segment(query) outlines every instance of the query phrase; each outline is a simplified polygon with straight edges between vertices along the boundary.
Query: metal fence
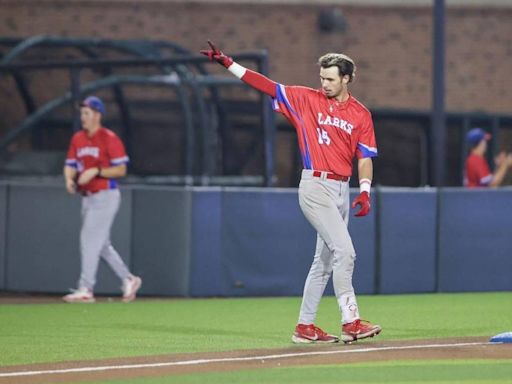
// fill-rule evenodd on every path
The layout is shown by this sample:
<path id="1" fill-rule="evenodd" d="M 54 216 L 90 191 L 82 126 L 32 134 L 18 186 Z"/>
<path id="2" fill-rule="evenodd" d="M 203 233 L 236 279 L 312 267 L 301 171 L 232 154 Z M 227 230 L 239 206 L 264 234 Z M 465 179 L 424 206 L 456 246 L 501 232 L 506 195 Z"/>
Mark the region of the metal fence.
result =
<path id="1" fill-rule="evenodd" d="M 9 157 L 9 145 L 30 135 L 30 151 L 44 150 L 51 146 L 48 142 L 58 129 L 68 130 L 63 137 L 69 138 L 71 131 L 79 128 L 78 103 L 86 94 L 99 93 L 116 106 L 117 113 L 107 115 L 106 125 L 117 127 L 132 159 L 131 173 L 141 176 L 159 176 L 159 180 L 184 184 L 208 185 L 223 177 L 238 177 L 238 183 L 252 183 L 269 186 L 272 182 L 274 143 L 274 126 L 270 103 L 262 95 L 243 86 L 241 81 L 228 74 L 223 76 L 209 73 L 204 66 L 208 60 L 203 56 L 191 54 L 175 45 L 153 42 L 129 41 L 115 42 L 91 39 L 71 39 L 39 37 L 16 43 L 11 40 L 3 40 L 3 46 L 15 45 L 0 60 L 0 72 L 5 77 L 11 76 L 25 108 L 26 117 L 0 138 L 0 154 Z M 68 90 L 38 106 L 28 78 L 36 73 L 43 75 L 54 71 L 67 74 Z M 50 49 L 61 48 L 78 50 L 85 58 L 50 60 L 14 60 L 35 47 Z M 267 53 L 262 51 L 232 55 L 236 60 L 247 63 L 263 74 L 268 72 Z M 235 150 L 231 139 L 242 131 L 250 138 L 249 155 Z M 242 169 L 253 156 L 255 148 L 259 150 L 256 168 L 243 173 Z M 135 57 L 100 58 L 105 48 Z M 166 148 L 158 147 L 158 135 L 170 145 Z M 157 148 L 143 141 L 152 136 Z M 165 157 L 164 152 L 176 154 L 174 161 Z M 162 52 L 164 48 L 172 53 L 172 57 Z M 165 96 L 155 88 L 164 89 Z M 158 116 L 164 110 L 168 116 Z M 161 130 L 169 127 L 164 136 Z M 62 140 L 60 150 L 67 140 Z M 151 126 L 155 132 L 148 132 Z M 240 119 L 234 124 L 234 118 Z"/>

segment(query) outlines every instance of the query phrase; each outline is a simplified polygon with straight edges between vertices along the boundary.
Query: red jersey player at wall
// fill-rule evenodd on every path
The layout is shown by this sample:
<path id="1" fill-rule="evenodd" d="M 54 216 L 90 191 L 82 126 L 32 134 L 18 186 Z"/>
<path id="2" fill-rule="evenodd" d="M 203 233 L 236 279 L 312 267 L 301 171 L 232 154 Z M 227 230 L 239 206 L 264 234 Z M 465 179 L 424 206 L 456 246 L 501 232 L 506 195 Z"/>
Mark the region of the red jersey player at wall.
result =
<path id="1" fill-rule="evenodd" d="M 465 163 L 465 167 L 463 185 L 469 188 L 484 187 L 496 187 L 502 184 L 508 170 L 512 164 L 512 154 L 507 154 L 501 151 L 495 159 L 496 169 L 493 174 L 485 158 L 488 147 L 488 142 L 491 138 L 491 135 L 480 128 L 472 128 L 467 134 L 466 139 L 470 147 L 470 152 Z"/>
<path id="2" fill-rule="evenodd" d="M 141 278 L 133 275 L 110 242 L 110 230 L 120 205 L 121 198 L 116 179 L 125 176 L 128 160 L 123 143 L 113 131 L 103 127 L 101 121 L 105 113 L 105 107 L 103 101 L 97 97 L 89 96 L 81 103 L 80 113 L 82 130 L 74 134 L 71 140 L 64 168 L 65 187 L 70 194 L 78 192 L 82 195 L 82 225 L 80 233 L 81 273 L 78 283 L 78 289 L 63 297 L 66 302 L 75 303 L 90 303 L 95 301 L 93 291 L 96 281 L 96 275 L 100 258 L 104 260 L 119 278 L 122 282 L 123 301 L 128 302 L 134 300 L 137 292 L 141 286 L 142 282 Z"/>
<path id="3" fill-rule="evenodd" d="M 277 83 L 260 74 L 242 66 L 208 42 L 211 49 L 200 51 L 212 61 L 220 63 L 232 73 L 250 86 L 272 97 L 274 110 L 284 115 L 296 129 L 303 165 L 299 191 L 299 204 L 305 216 L 317 232 L 317 243 L 312 265 L 305 283 L 302 304 L 292 340 L 296 343 L 331 343 L 340 341 L 340 337 L 325 332 L 314 324 L 319 304 L 328 280 L 332 274 L 335 293 L 341 314 L 341 341 L 348 342 L 375 336 L 381 332 L 381 327 L 361 319 L 352 283 L 352 278 L 356 254 L 348 230 L 349 208 L 349 181 L 352 174 L 352 159 L 357 156 L 360 193 L 351 206 L 361 206 L 355 216 L 366 216 L 370 210 L 370 189 L 373 176 L 373 157 L 377 156 L 376 142 L 371 114 L 348 90 L 348 84 L 354 80 L 356 69 L 354 61 L 342 53 L 329 53 L 319 58 L 321 89 L 315 89 L 299 86 L 288 86 Z"/>

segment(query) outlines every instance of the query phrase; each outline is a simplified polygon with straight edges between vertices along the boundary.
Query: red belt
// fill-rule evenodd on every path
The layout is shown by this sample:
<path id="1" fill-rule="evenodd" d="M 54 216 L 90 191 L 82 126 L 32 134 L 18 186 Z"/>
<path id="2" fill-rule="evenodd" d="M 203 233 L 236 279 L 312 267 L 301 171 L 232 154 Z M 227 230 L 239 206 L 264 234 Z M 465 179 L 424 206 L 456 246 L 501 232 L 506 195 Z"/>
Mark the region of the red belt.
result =
<path id="1" fill-rule="evenodd" d="M 81 191 L 80 193 L 84 196 L 88 196 L 98 193 L 98 192 L 106 190 L 107 189 L 98 189 L 100 190 L 86 191 Z"/>
<path id="2" fill-rule="evenodd" d="M 333 180 L 346 182 L 350 179 L 349 178 L 348 176 L 343 176 L 333 173 L 325 172 L 326 174 L 325 178 L 327 179 L 331 179 Z M 321 178 L 322 176 L 322 172 L 320 171 L 313 171 L 312 175 L 314 176 L 312 177 L 317 177 Z"/>

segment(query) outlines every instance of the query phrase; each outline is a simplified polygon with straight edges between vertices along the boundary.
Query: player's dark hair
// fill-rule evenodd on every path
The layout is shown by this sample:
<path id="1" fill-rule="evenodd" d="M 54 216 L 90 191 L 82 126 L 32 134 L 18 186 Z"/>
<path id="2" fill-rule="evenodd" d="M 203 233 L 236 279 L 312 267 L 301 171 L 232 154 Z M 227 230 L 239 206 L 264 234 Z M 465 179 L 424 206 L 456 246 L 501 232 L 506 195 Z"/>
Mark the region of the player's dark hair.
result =
<path id="1" fill-rule="evenodd" d="M 328 68 L 334 66 L 338 67 L 340 77 L 347 75 L 349 76 L 349 82 L 352 82 L 355 76 L 356 66 L 353 60 L 349 57 L 343 54 L 335 53 L 328 53 L 318 58 L 318 64 L 323 68 Z"/>

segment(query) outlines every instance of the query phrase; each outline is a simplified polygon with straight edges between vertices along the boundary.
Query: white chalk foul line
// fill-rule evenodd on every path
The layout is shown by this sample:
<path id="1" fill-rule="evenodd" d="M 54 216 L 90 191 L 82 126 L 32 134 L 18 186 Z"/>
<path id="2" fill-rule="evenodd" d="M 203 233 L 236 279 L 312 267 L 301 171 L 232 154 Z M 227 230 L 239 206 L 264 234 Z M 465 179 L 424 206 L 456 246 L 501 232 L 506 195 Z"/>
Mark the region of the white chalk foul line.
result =
<path id="1" fill-rule="evenodd" d="M 317 351 L 254 356 L 248 357 L 234 357 L 177 361 L 169 362 L 105 366 L 95 366 L 76 368 L 33 371 L 24 371 L 0 373 L 0 378 L 5 377 L 11 377 L 30 376 L 54 374 L 93 372 L 103 371 L 162 367 L 179 366 L 196 365 L 216 363 L 237 362 L 261 360 L 271 360 L 288 358 L 293 357 L 344 354 L 396 350 L 421 349 L 439 348 L 460 347 L 483 345 L 494 345 L 500 343 L 476 342 L 471 343 L 436 344 L 424 345 L 397 346 L 393 347 L 376 347 L 328 351 Z"/>

